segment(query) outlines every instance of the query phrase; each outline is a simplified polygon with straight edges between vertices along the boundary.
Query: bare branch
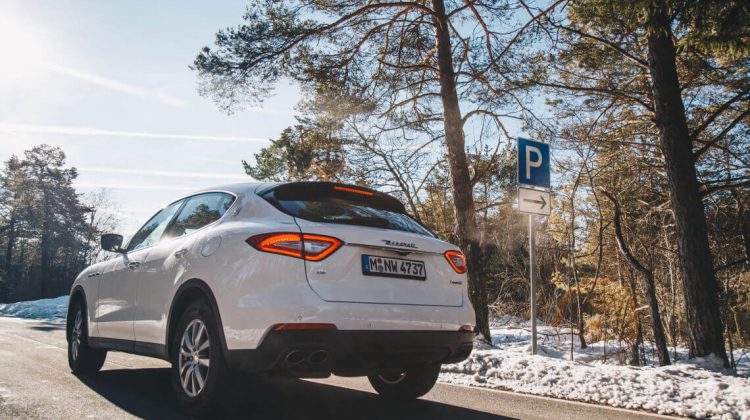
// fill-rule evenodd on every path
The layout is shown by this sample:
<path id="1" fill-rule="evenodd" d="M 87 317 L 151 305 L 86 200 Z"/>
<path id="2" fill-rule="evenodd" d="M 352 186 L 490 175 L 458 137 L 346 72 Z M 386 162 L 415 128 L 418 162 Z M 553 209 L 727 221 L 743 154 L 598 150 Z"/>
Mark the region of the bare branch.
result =
<path id="1" fill-rule="evenodd" d="M 750 115 L 750 108 L 748 108 L 734 119 L 718 134 L 713 138 L 705 143 L 701 148 L 694 153 L 694 158 L 697 159 L 704 153 L 713 146 L 719 141 L 729 132 L 742 120 L 746 117 Z"/>
<path id="2" fill-rule="evenodd" d="M 646 268 L 634 255 L 626 243 L 623 235 L 621 221 L 621 211 L 619 203 L 611 194 L 601 187 L 600 190 L 614 205 L 614 223 L 615 233 L 619 248 L 622 254 L 631 266 L 645 276 L 651 276 L 652 271 L 650 268 Z"/>
<path id="3" fill-rule="evenodd" d="M 702 124 L 695 128 L 691 134 L 691 138 L 694 140 L 719 116 L 731 106 L 735 102 L 741 99 L 750 92 L 750 89 L 746 89 L 739 93 L 723 104 L 716 109 Z"/>

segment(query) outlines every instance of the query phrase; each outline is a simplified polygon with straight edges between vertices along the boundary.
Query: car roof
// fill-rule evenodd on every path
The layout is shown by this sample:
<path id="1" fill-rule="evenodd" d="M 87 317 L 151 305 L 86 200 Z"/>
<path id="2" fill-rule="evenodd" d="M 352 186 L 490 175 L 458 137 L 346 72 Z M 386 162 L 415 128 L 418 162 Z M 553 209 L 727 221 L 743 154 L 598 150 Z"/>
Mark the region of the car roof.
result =
<path id="1" fill-rule="evenodd" d="M 245 183 L 237 183 L 221 185 L 203 189 L 193 192 L 190 194 L 186 195 L 186 197 L 206 192 L 219 191 L 225 191 L 237 194 L 242 194 L 246 193 L 250 191 L 255 191 L 260 188 L 271 187 L 280 183 L 256 182 L 247 182 Z"/>
<path id="2" fill-rule="evenodd" d="M 388 194 L 375 190 L 348 184 L 326 181 L 299 181 L 295 182 L 251 182 L 227 184 L 211 187 L 196 191 L 182 197 L 184 198 L 208 192 L 224 191 L 236 194 L 245 194 L 249 192 L 259 193 L 281 185 L 287 185 L 292 186 L 296 185 L 323 184 L 349 186 L 355 188 L 365 189 L 369 191 L 372 191 L 380 195 L 388 196 L 394 198 Z"/>

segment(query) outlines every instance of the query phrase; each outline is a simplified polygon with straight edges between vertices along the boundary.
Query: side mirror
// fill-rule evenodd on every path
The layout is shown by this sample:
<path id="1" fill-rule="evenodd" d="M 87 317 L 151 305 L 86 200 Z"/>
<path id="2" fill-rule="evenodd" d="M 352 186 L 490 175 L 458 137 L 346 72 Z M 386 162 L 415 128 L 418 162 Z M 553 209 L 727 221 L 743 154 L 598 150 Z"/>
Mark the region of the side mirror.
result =
<path id="1" fill-rule="evenodd" d="M 101 237 L 101 245 L 102 249 L 112 252 L 121 253 L 126 252 L 122 248 L 123 236 L 118 234 L 103 234 Z"/>

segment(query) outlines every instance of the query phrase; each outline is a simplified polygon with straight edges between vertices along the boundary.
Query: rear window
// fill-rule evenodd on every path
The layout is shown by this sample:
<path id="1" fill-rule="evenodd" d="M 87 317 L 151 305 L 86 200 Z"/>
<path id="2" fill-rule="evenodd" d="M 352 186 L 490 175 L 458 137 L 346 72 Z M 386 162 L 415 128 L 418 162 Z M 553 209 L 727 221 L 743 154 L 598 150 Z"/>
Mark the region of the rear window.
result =
<path id="1" fill-rule="evenodd" d="M 303 183 L 282 184 L 259 194 L 280 210 L 295 217 L 317 222 L 357 225 L 410 232 L 432 237 L 436 236 L 408 215 L 402 203 L 393 197 L 386 194 L 357 187 L 326 183 Z"/>

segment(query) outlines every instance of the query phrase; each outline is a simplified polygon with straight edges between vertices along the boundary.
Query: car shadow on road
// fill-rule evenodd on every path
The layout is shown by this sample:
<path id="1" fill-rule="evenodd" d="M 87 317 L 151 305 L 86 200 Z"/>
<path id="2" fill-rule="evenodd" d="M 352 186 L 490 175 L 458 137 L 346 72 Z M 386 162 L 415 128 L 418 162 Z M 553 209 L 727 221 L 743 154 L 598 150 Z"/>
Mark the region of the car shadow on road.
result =
<path id="1" fill-rule="evenodd" d="M 218 412 L 214 413 L 210 418 L 297 419 L 315 420 L 350 419 L 386 419 L 433 420 L 446 418 L 475 420 L 500 419 L 504 417 L 487 413 L 426 400 L 399 402 L 383 400 L 375 394 L 341 387 L 289 378 L 270 377 L 260 376 L 234 381 Z M 106 370 L 93 375 L 79 376 L 82 382 L 111 402 L 130 414 L 142 418 L 185 418 L 176 411 L 169 381 L 169 369 L 164 368 Z"/>
<path id="2" fill-rule="evenodd" d="M 30 329 L 37 331 L 49 332 L 56 331 L 65 330 L 66 327 L 65 324 L 57 321 L 48 321 L 40 321 L 35 325 L 31 326 Z"/>

